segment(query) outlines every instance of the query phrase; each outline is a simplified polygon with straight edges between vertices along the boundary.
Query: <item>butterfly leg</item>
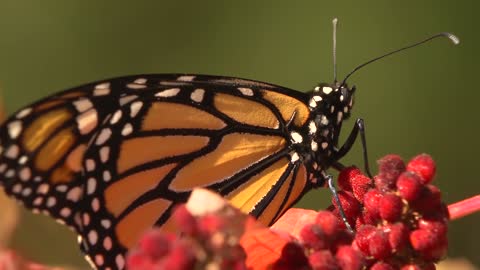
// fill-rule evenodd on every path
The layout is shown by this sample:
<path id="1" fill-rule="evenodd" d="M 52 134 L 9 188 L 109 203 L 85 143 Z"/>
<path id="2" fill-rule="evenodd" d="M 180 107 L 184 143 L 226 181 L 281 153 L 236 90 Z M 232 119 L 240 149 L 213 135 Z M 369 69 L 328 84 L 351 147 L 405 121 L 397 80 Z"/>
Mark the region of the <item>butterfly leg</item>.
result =
<path id="1" fill-rule="evenodd" d="M 327 175 L 326 178 L 327 183 L 329 188 L 332 193 L 333 198 L 335 199 L 337 206 L 338 204 L 338 209 L 341 217 L 346 227 L 349 232 L 354 233 L 354 231 L 348 221 L 343 208 L 339 197 L 336 189 L 333 183 L 333 178 L 331 175 Z"/>
<path id="2" fill-rule="evenodd" d="M 370 178 L 372 178 L 372 175 L 369 166 L 367 148 L 366 142 L 365 127 L 364 120 L 360 118 L 357 119 L 353 128 L 344 144 L 340 148 L 335 154 L 335 160 L 339 160 L 348 153 L 356 140 L 359 133 L 362 145 L 362 150 L 364 162 L 365 171 Z"/>

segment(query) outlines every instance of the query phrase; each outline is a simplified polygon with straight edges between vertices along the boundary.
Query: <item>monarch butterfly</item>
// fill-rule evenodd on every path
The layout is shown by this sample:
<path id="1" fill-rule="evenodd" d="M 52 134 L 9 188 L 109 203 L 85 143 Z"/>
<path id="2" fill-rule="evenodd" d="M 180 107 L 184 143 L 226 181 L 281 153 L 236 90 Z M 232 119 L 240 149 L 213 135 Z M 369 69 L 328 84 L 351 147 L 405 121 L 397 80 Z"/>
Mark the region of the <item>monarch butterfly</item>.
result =
<path id="1" fill-rule="evenodd" d="M 198 75 L 160 74 L 128 76 L 94 82 L 55 94 L 18 111 L 0 127 L 0 182 L 6 192 L 34 211 L 49 215 L 78 232 L 80 247 L 95 267 L 103 269 L 124 269 L 124 253 L 133 245 L 143 231 L 153 226 L 158 226 L 167 230 L 172 228 L 170 213 L 176 204 L 186 201 L 192 188 L 201 186 L 217 191 L 243 211 L 252 214 L 265 224 L 270 224 L 312 188 L 323 186 L 329 177 L 325 171 L 331 167 L 338 169 L 344 167 L 339 161 L 349 150 L 360 132 L 367 166 L 363 121 L 359 118 L 344 145 L 338 145 L 342 122 L 350 116 L 355 88 L 346 86 L 347 78 L 364 65 L 396 52 L 441 36 L 447 36 L 455 42 L 456 37 L 447 33 L 441 33 L 423 41 L 374 59 L 355 69 L 340 83 L 335 80 L 333 84 L 320 84 L 309 94 L 267 83 L 230 77 Z"/>

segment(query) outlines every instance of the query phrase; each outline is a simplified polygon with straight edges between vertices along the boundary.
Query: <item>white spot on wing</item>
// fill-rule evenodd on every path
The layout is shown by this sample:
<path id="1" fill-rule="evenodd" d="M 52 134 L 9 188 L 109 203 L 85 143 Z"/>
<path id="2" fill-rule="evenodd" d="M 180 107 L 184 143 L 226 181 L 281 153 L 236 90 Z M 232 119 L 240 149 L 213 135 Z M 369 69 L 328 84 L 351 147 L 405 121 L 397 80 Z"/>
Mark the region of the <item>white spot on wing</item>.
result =
<path id="1" fill-rule="evenodd" d="M 144 84 L 148 81 L 147 80 L 146 78 L 139 78 L 135 80 L 134 79 L 134 83 L 139 84 Z"/>
<path id="2" fill-rule="evenodd" d="M 43 194 L 44 195 L 48 193 L 49 191 L 49 185 L 44 183 L 44 184 L 39 185 L 37 189 L 37 193 L 39 194 Z"/>
<path id="3" fill-rule="evenodd" d="M 3 173 L 7 168 L 8 167 L 7 164 L 4 163 L 0 165 L 0 173 Z"/>
<path id="4" fill-rule="evenodd" d="M 101 148 L 99 152 L 100 156 L 100 160 L 104 163 L 108 161 L 110 150 L 111 149 L 107 146 L 105 146 Z"/>
<path id="5" fill-rule="evenodd" d="M 23 165 L 24 164 L 28 161 L 28 157 L 24 155 L 20 157 L 18 161 L 18 163 Z"/>
<path id="6" fill-rule="evenodd" d="M 86 170 L 89 172 L 93 171 L 94 169 L 95 171 L 95 161 L 92 159 L 87 159 L 85 162 L 86 166 Z"/>
<path id="7" fill-rule="evenodd" d="M 311 144 L 311 150 L 315 152 L 316 151 L 318 150 L 318 143 L 314 141 L 312 141 Z"/>
<path id="8" fill-rule="evenodd" d="M 95 109 L 91 109 L 79 115 L 78 115 L 76 119 L 79 131 L 82 135 L 90 133 L 97 125 L 98 118 L 97 116 L 97 112 Z"/>
<path id="9" fill-rule="evenodd" d="M 122 116 L 122 112 L 121 110 L 117 110 L 113 115 L 111 119 L 110 120 L 110 124 L 115 124 L 120 120 Z"/>
<path id="10" fill-rule="evenodd" d="M 44 199 L 42 197 L 38 197 L 33 201 L 33 205 L 36 206 L 38 206 L 42 204 Z"/>
<path id="11" fill-rule="evenodd" d="M 69 208 L 65 207 L 64 209 L 63 207 L 60 211 L 60 215 L 65 218 L 69 217 L 71 213 L 71 210 Z"/>
<path id="12" fill-rule="evenodd" d="M 103 173 L 103 180 L 107 182 L 111 180 L 111 175 L 109 171 L 105 170 Z"/>
<path id="13" fill-rule="evenodd" d="M 329 124 L 329 121 L 325 115 L 322 115 L 320 123 L 325 126 Z"/>
<path id="14" fill-rule="evenodd" d="M 14 169 L 10 169 L 5 173 L 5 177 L 10 178 L 15 176 L 16 172 Z"/>
<path id="15" fill-rule="evenodd" d="M 292 154 L 291 155 L 290 161 L 293 163 L 299 160 L 299 156 L 298 153 L 295 152 Z"/>
<path id="16" fill-rule="evenodd" d="M 95 212 L 97 212 L 99 210 L 100 206 L 98 198 L 94 198 L 91 203 L 92 210 Z"/>
<path id="17" fill-rule="evenodd" d="M 100 89 L 95 89 L 93 93 L 94 96 L 104 96 L 110 94 L 110 89 L 106 88 L 98 88 Z"/>
<path id="18" fill-rule="evenodd" d="M 322 142 L 321 147 L 323 148 L 321 149 L 326 149 L 328 147 L 328 143 L 326 142 Z"/>
<path id="19" fill-rule="evenodd" d="M 20 184 L 15 184 L 12 189 L 12 192 L 18 194 L 20 191 L 21 193 L 22 187 L 22 185 Z"/>
<path id="20" fill-rule="evenodd" d="M 297 132 L 294 131 L 290 133 L 291 138 L 294 143 L 301 143 L 303 140 L 303 138 L 301 134 Z"/>
<path id="21" fill-rule="evenodd" d="M 18 155 L 20 150 L 18 146 L 16 145 L 12 145 L 6 150 L 5 155 L 8 158 L 13 159 L 17 158 Z"/>
<path id="22" fill-rule="evenodd" d="M 316 101 L 314 99 L 310 99 L 309 104 L 309 105 L 311 108 L 315 108 L 317 105 Z"/>
<path id="23" fill-rule="evenodd" d="M 82 112 L 84 112 L 93 107 L 93 106 L 92 102 L 88 99 L 87 98 L 83 98 L 78 100 L 77 100 L 73 102 L 73 104 L 77 110 L 77 111 Z"/>
<path id="24" fill-rule="evenodd" d="M 95 256 L 95 261 L 96 265 L 101 266 L 103 266 L 104 263 L 104 259 L 103 255 L 98 254 L 96 255 Z"/>
<path id="25" fill-rule="evenodd" d="M 58 192 L 62 192 L 62 193 L 67 191 L 68 190 L 68 186 L 64 185 L 60 185 L 55 188 Z"/>
<path id="26" fill-rule="evenodd" d="M 20 119 L 30 114 L 32 110 L 32 108 L 27 108 L 23 109 L 19 112 L 18 112 L 16 116 L 19 120 Z"/>
<path id="27" fill-rule="evenodd" d="M 21 169 L 19 173 L 19 176 L 20 180 L 25 181 L 26 181 L 30 180 L 31 176 L 31 171 L 28 167 L 24 167 L 26 168 Z"/>
<path id="28" fill-rule="evenodd" d="M 106 83 L 102 83 L 95 86 L 95 89 L 106 89 L 110 88 L 110 83 L 108 82 L 104 82 Z"/>
<path id="29" fill-rule="evenodd" d="M 111 238 L 107 236 L 108 237 L 105 237 L 103 242 L 103 246 L 107 251 L 111 250 L 112 246 L 112 242 Z"/>
<path id="30" fill-rule="evenodd" d="M 112 133 L 111 129 L 109 128 L 103 128 L 100 132 L 100 133 L 96 140 L 96 145 L 101 145 L 105 143 L 110 137 Z"/>
<path id="31" fill-rule="evenodd" d="M 97 185 L 95 178 L 92 177 L 87 180 L 87 194 L 89 194 L 90 195 L 94 193 L 96 189 L 96 183 Z"/>
<path id="32" fill-rule="evenodd" d="M 143 89 L 147 87 L 147 86 L 143 84 L 130 83 L 126 85 L 128 87 L 126 88 L 135 89 Z"/>
<path id="33" fill-rule="evenodd" d="M 196 89 L 191 93 L 190 97 L 193 101 L 201 103 L 204 97 L 205 90 L 198 88 L 200 89 Z"/>
<path id="34" fill-rule="evenodd" d="M 317 130 L 317 129 L 316 125 L 314 121 L 310 121 L 309 126 L 309 133 L 311 134 L 315 134 Z"/>
<path id="35" fill-rule="evenodd" d="M 88 234 L 88 240 L 91 245 L 95 245 L 96 244 L 98 239 L 98 235 L 96 231 L 95 230 L 91 230 Z"/>
<path id="36" fill-rule="evenodd" d="M 143 105 L 143 102 L 139 101 L 137 101 L 133 102 L 130 106 L 130 117 L 135 117 Z"/>
<path id="37" fill-rule="evenodd" d="M 122 135 L 125 136 L 129 135 L 133 130 L 133 128 L 131 124 L 130 123 L 126 123 L 121 132 Z"/>
<path id="38" fill-rule="evenodd" d="M 68 192 L 66 196 L 68 200 L 70 200 L 74 202 L 77 202 L 79 200 L 83 193 L 81 188 L 79 187 L 74 187 Z"/>
<path id="39" fill-rule="evenodd" d="M 180 92 L 180 88 L 170 88 L 172 89 L 167 89 L 159 92 L 154 95 L 157 97 L 171 97 L 175 96 Z"/>
<path id="40" fill-rule="evenodd" d="M 17 120 L 18 121 L 14 121 L 8 124 L 8 127 L 7 127 L 10 138 L 15 139 L 16 139 L 21 132 L 22 128 L 22 122 Z"/>
<path id="41" fill-rule="evenodd" d="M 55 197 L 50 197 L 47 199 L 46 206 L 51 208 L 52 207 L 56 205 L 57 201 Z"/>
<path id="42" fill-rule="evenodd" d="M 119 105 L 123 106 L 124 105 L 136 99 L 138 97 L 135 95 L 127 95 L 129 96 L 124 96 L 119 99 Z"/>
<path id="43" fill-rule="evenodd" d="M 317 95 L 316 95 L 312 97 L 314 101 L 315 100 L 317 102 L 319 102 L 323 100 L 321 96 Z"/>
<path id="44" fill-rule="evenodd" d="M 105 229 L 109 229 L 111 225 L 111 221 L 107 219 L 103 219 L 101 220 L 101 224 Z"/>
<path id="45" fill-rule="evenodd" d="M 182 81 L 187 82 L 193 81 L 196 77 L 197 76 L 189 75 L 183 75 L 185 76 L 181 76 L 177 78 L 178 81 Z"/>
<path id="46" fill-rule="evenodd" d="M 124 255 L 118 254 L 115 259 L 116 264 L 118 268 L 119 269 L 123 269 L 125 265 L 125 260 L 123 256 Z"/>
<path id="47" fill-rule="evenodd" d="M 254 94 L 252 89 L 248 88 L 240 88 L 242 87 L 238 88 L 238 89 L 243 95 L 248 96 L 253 96 L 253 94 Z"/>
<path id="48" fill-rule="evenodd" d="M 90 223 L 90 215 L 88 213 L 84 213 L 82 216 L 82 220 L 83 224 L 88 226 Z"/>
<path id="49" fill-rule="evenodd" d="M 27 187 L 28 188 L 23 189 L 22 192 L 22 196 L 27 197 L 30 195 L 31 195 L 32 191 L 32 189 Z"/>

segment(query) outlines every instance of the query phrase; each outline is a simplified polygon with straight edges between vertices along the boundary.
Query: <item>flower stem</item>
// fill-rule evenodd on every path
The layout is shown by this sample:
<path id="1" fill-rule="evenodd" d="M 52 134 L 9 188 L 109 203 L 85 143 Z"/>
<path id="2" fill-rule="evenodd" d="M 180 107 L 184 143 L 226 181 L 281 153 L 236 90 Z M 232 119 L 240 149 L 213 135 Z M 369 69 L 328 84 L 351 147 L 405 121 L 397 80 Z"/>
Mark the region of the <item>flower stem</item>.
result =
<path id="1" fill-rule="evenodd" d="M 476 195 L 476 196 L 466 199 L 448 206 L 448 210 L 450 215 L 450 220 L 455 220 L 478 211 L 480 211 L 480 195 Z"/>

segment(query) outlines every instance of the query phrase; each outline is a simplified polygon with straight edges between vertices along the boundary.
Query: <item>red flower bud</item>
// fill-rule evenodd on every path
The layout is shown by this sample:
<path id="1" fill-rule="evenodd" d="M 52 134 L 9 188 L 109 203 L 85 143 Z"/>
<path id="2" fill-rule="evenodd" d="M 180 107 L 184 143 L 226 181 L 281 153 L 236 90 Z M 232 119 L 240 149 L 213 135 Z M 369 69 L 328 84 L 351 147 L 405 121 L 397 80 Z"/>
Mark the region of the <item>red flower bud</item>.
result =
<path id="1" fill-rule="evenodd" d="M 365 261 L 363 255 L 358 251 L 354 250 L 351 246 L 343 245 L 338 248 L 335 256 L 341 269 L 344 270 L 358 270 L 363 269 L 365 265 Z"/>
<path id="2" fill-rule="evenodd" d="M 370 270 L 396 270 L 396 268 L 389 264 L 381 261 L 377 261 L 374 265 L 371 266 Z"/>
<path id="3" fill-rule="evenodd" d="M 341 228 L 343 224 L 334 214 L 328 211 L 319 211 L 316 217 L 315 224 L 317 224 L 322 230 L 325 234 L 325 235 L 331 239 L 334 239 L 341 229 Z"/>
<path id="4" fill-rule="evenodd" d="M 403 203 L 401 199 L 401 198 L 394 194 L 385 194 L 380 200 L 379 205 L 380 209 L 379 207 L 380 216 L 385 220 L 390 222 L 394 222 L 399 220 L 401 218 L 403 209 Z"/>
<path id="5" fill-rule="evenodd" d="M 220 231 L 224 229 L 226 225 L 226 223 L 225 219 L 220 216 L 211 214 L 207 214 L 209 215 L 202 216 L 198 221 L 198 230 L 204 234 L 205 235 L 211 235 L 216 232 Z"/>
<path id="6" fill-rule="evenodd" d="M 196 262 L 196 258 L 191 247 L 188 246 L 182 242 L 176 242 L 176 245 L 173 246 L 167 257 L 166 256 L 162 262 L 161 260 L 162 267 L 159 267 L 159 269 L 184 270 L 189 270 L 194 268 Z"/>
<path id="7" fill-rule="evenodd" d="M 374 217 L 379 216 L 379 207 L 380 209 L 379 203 L 384 194 L 377 189 L 371 189 L 365 194 L 363 202 L 365 208 L 368 212 L 372 217 Z"/>
<path id="8" fill-rule="evenodd" d="M 363 201 L 365 195 L 372 187 L 372 180 L 368 177 L 362 174 L 358 174 L 353 178 L 351 183 L 353 191 L 353 193 L 355 197 L 358 201 Z"/>
<path id="9" fill-rule="evenodd" d="M 172 214 L 172 218 L 174 219 L 178 226 L 180 231 L 188 235 L 194 236 L 198 232 L 197 221 L 193 215 L 189 212 L 185 205 L 181 205 L 177 206 L 174 210 Z"/>
<path id="10" fill-rule="evenodd" d="M 440 190 L 435 186 L 431 185 L 427 185 L 422 188 L 420 197 L 418 199 L 411 203 L 413 207 L 423 214 L 438 214 L 439 207 L 441 206 L 441 195 Z"/>
<path id="11" fill-rule="evenodd" d="M 352 187 L 351 182 L 357 175 L 362 175 L 362 173 L 358 168 L 351 166 L 353 167 L 348 167 L 340 171 L 337 182 L 340 189 L 347 191 L 352 191 Z"/>
<path id="12" fill-rule="evenodd" d="M 339 191 L 338 194 L 339 199 L 344 211 L 347 218 L 350 223 L 353 223 L 359 214 L 360 212 L 360 205 L 359 201 L 355 198 L 351 192 L 341 191 Z M 334 206 L 338 209 L 339 208 L 335 199 L 333 198 L 332 197 L 332 202 Z"/>
<path id="13" fill-rule="evenodd" d="M 420 229 L 413 231 L 410 235 L 410 242 L 412 246 L 416 251 L 420 252 L 425 259 L 432 260 L 437 260 L 444 256 L 447 248 L 447 243 L 445 235 L 439 233 L 439 232 L 426 229 Z"/>
<path id="14" fill-rule="evenodd" d="M 389 224 L 385 226 L 384 231 L 388 233 L 388 237 L 390 246 L 391 246 L 394 251 L 397 251 L 401 249 L 408 243 L 409 237 L 409 230 L 405 224 L 403 223 L 397 223 L 393 224 Z"/>
<path id="15" fill-rule="evenodd" d="M 431 182 L 433 179 L 435 174 L 436 168 L 435 162 L 433 160 L 430 155 L 424 154 L 420 154 L 412 159 L 407 165 L 407 171 L 411 171 L 416 173 L 421 177 L 422 183 L 426 184 Z"/>
<path id="16" fill-rule="evenodd" d="M 434 220 L 422 218 L 418 222 L 418 228 L 420 229 L 424 229 L 432 231 L 442 235 L 446 236 L 448 228 L 448 226 L 446 222 L 446 220 Z"/>
<path id="17" fill-rule="evenodd" d="M 311 266 L 313 270 L 339 270 L 340 268 L 330 251 L 326 250 L 322 250 L 324 251 L 318 251 L 311 254 L 308 259 Z"/>
<path id="18" fill-rule="evenodd" d="M 364 225 L 359 228 L 355 236 L 355 241 L 358 248 L 366 254 L 369 254 L 369 242 L 371 237 L 377 229 L 374 226 L 370 225 Z"/>
<path id="19" fill-rule="evenodd" d="M 151 230 L 142 236 L 139 242 L 139 247 L 140 251 L 146 255 L 150 256 L 153 260 L 157 260 L 166 255 L 169 251 L 172 243 L 174 239 L 174 235 L 167 234 L 158 230 Z"/>
<path id="20" fill-rule="evenodd" d="M 389 244 L 389 240 L 387 234 L 380 230 L 375 230 L 369 238 L 368 245 L 368 255 L 372 256 L 377 259 L 382 259 L 387 258 L 391 253 L 392 255 L 392 250 Z"/>
<path id="21" fill-rule="evenodd" d="M 377 161 L 379 168 L 378 175 L 375 180 L 377 187 L 382 190 L 389 190 L 395 186 L 396 180 L 401 173 L 405 171 L 405 165 L 403 161 L 400 156 L 396 155 L 388 155 Z"/>
<path id="22" fill-rule="evenodd" d="M 302 241 L 305 247 L 315 250 L 329 249 L 329 241 L 327 237 L 319 225 L 315 224 L 310 224 L 308 225 L 307 225 L 301 230 L 300 235 Z"/>
<path id="23" fill-rule="evenodd" d="M 420 196 L 422 188 L 422 185 L 420 177 L 416 174 L 412 172 L 407 171 L 407 172 L 402 173 L 399 177 L 397 182 L 396 185 L 401 197 L 405 199 L 410 202 L 416 200 Z"/>

